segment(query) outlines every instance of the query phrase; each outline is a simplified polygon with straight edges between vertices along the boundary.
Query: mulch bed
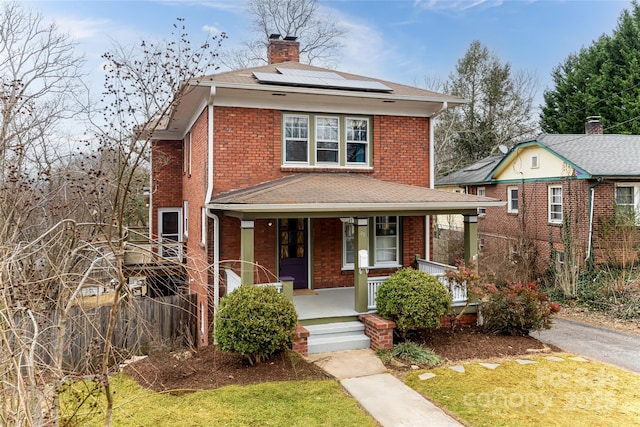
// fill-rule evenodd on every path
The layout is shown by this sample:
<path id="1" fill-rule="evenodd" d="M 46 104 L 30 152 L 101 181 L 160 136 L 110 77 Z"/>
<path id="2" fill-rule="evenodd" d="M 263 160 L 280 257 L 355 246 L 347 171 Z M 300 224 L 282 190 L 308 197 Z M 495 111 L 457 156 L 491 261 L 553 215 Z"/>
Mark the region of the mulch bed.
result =
<path id="1" fill-rule="evenodd" d="M 166 352 L 155 353 L 144 359 L 126 366 L 124 371 L 145 387 L 158 391 L 177 390 L 193 390 L 214 389 L 229 385 L 243 385 L 277 381 L 312 380 L 327 379 L 328 375 L 315 365 L 306 361 L 295 353 L 280 353 L 264 363 L 251 366 L 239 355 L 219 351 L 212 345 L 193 352 L 187 351 L 170 353 Z M 453 332 L 448 328 L 441 328 L 432 332 L 413 333 L 408 337 L 414 342 L 423 344 L 432 349 L 447 362 L 455 362 L 473 359 L 488 359 L 530 354 L 530 349 L 541 350 L 545 348 L 544 344 L 532 337 L 512 337 L 481 333 L 476 327 L 459 327 Z M 409 368 L 390 364 L 390 369 L 401 370 Z"/>

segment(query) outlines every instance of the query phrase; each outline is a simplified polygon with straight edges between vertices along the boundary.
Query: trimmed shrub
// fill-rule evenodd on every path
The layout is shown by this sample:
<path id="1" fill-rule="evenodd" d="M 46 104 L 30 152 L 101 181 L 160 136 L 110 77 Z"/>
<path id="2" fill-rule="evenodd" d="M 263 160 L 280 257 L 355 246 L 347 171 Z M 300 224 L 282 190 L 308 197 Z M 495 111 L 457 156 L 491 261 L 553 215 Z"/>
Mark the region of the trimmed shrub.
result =
<path id="1" fill-rule="evenodd" d="M 224 351 L 239 353 L 248 360 L 251 365 L 264 361 L 279 350 L 291 348 L 297 323 L 297 316 L 293 303 L 271 286 L 266 287 L 243 285 L 221 299 L 217 316 L 214 334 L 219 348 Z"/>
<path id="2" fill-rule="evenodd" d="M 440 326 L 440 318 L 448 312 L 452 298 L 449 292 L 437 278 L 426 273 L 409 268 L 404 268 L 399 270 L 382 283 L 378 289 L 376 300 L 377 310 L 380 316 L 395 322 L 397 326 L 396 330 L 403 336 L 410 330 L 421 329 L 434 329 Z"/>
<path id="3" fill-rule="evenodd" d="M 483 326 L 486 331 L 509 335 L 527 335 L 533 330 L 537 331 L 550 328 L 552 314 L 559 311 L 559 306 L 552 303 L 546 293 L 539 291 L 535 283 L 529 282 L 524 285 L 520 282 L 512 283 L 507 282 L 506 285 L 496 287 L 489 292 L 487 298 L 481 303 L 481 310 L 483 321 Z"/>

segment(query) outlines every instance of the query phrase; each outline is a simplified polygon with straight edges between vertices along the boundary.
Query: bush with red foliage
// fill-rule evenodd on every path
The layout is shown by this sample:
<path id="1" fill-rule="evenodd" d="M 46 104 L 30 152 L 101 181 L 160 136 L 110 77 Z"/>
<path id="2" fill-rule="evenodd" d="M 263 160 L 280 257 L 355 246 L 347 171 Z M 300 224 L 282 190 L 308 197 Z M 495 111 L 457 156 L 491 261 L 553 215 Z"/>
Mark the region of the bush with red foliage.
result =
<path id="1" fill-rule="evenodd" d="M 487 292 L 481 303 L 481 311 L 483 319 L 483 326 L 486 331 L 508 335 L 527 335 L 533 330 L 537 331 L 550 328 L 552 314 L 560 310 L 558 305 L 551 302 L 547 294 L 539 290 L 536 284 L 532 282 L 522 283 L 523 282 L 513 283 L 508 282 L 505 284 L 486 288 Z"/>

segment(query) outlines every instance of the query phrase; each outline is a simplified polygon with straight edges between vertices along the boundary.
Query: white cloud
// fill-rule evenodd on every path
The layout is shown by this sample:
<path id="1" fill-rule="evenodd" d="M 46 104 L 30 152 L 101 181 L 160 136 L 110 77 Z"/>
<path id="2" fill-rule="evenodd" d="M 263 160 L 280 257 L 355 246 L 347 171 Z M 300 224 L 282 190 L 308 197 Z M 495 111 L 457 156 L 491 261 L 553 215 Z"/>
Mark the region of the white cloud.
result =
<path id="1" fill-rule="evenodd" d="M 203 31 L 216 35 L 221 33 L 222 31 L 218 28 L 214 26 L 210 25 L 204 25 L 202 28 Z"/>
<path id="2" fill-rule="evenodd" d="M 479 7 L 487 8 L 492 7 L 497 7 L 503 4 L 504 0 L 415 0 L 414 5 L 422 9 L 439 11 L 454 10 L 463 11 Z"/>
<path id="3" fill-rule="evenodd" d="M 111 24 L 109 20 L 105 19 L 80 19 L 69 16 L 59 16 L 54 19 L 59 29 L 63 32 L 67 34 L 73 39 L 79 41 L 89 39 L 96 36 L 97 34 L 105 32 Z"/>

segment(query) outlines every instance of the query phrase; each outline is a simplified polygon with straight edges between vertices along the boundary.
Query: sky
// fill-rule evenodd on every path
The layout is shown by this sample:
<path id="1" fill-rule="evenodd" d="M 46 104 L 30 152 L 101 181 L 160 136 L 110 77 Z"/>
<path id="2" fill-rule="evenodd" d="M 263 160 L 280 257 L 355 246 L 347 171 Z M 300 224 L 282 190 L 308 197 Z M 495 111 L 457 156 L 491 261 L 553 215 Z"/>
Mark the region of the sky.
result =
<path id="1" fill-rule="evenodd" d="M 535 105 L 541 104 L 543 90 L 552 88 L 551 71 L 570 54 L 588 46 L 602 34 L 611 34 L 623 9 L 631 8 L 631 1 L 608 0 L 319 0 L 319 12 L 328 15 L 346 29 L 338 62 L 335 68 L 342 71 L 426 88 L 427 81 L 446 79 L 455 69 L 457 61 L 463 57 L 472 41 L 479 40 L 504 63 L 508 62 L 514 71 L 524 71 L 536 77 L 539 82 Z M 256 39 L 256 34 L 251 31 L 244 0 L 197 1 L 193 0 L 103 1 L 23 1 L 26 7 L 42 13 L 45 19 L 52 20 L 78 43 L 78 50 L 86 56 L 88 72 L 95 85 L 101 82 L 100 55 L 109 49 L 114 41 L 124 45 L 137 44 L 142 38 L 153 40 L 168 37 L 177 18 L 184 18 L 191 38 L 194 43 L 205 39 L 207 32 L 215 33 L 224 32 L 229 36 L 223 47 L 230 49 L 244 41 Z"/>

